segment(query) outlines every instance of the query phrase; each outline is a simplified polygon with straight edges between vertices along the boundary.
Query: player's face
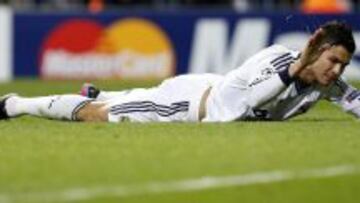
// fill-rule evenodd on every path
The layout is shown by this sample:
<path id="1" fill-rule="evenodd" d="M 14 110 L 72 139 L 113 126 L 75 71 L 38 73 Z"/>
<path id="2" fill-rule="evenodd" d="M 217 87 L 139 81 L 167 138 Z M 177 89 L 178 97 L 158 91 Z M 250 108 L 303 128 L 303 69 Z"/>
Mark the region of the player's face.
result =
<path id="1" fill-rule="evenodd" d="M 313 63 L 311 69 L 312 74 L 312 79 L 318 84 L 326 86 L 330 84 L 338 78 L 343 72 L 345 68 L 349 63 L 350 60 L 352 56 L 352 54 L 347 51 L 343 46 L 339 45 L 335 45 L 326 49 L 320 56 L 317 61 Z"/>

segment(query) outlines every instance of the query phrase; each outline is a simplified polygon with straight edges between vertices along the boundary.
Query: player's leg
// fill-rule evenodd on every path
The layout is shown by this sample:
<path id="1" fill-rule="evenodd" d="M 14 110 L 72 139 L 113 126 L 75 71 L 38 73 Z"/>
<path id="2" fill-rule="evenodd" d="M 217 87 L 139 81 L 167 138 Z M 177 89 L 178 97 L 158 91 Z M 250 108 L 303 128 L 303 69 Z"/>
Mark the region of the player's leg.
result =
<path id="1" fill-rule="evenodd" d="M 87 105 L 94 100 L 78 95 L 61 95 L 41 97 L 28 98 L 15 95 L 8 95 L 0 98 L 0 119 L 4 119 L 17 117 L 23 115 L 30 115 L 48 118 L 54 119 L 65 120 L 74 120 L 72 121 L 81 120 L 85 121 L 90 120 L 95 120 L 93 115 L 88 115 L 93 117 L 88 120 L 84 115 L 81 119 L 77 118 L 78 111 L 86 106 L 91 109 L 92 105 Z M 100 106 L 96 103 L 96 107 Z M 102 120 L 101 118 L 96 120 Z"/>
<path id="2" fill-rule="evenodd" d="M 80 93 L 80 95 L 90 98 L 95 99 L 98 101 L 104 101 L 118 97 L 122 97 L 123 96 L 129 92 L 129 90 L 119 91 L 107 91 L 101 90 L 94 85 L 89 83 L 85 83 L 81 88 Z"/>

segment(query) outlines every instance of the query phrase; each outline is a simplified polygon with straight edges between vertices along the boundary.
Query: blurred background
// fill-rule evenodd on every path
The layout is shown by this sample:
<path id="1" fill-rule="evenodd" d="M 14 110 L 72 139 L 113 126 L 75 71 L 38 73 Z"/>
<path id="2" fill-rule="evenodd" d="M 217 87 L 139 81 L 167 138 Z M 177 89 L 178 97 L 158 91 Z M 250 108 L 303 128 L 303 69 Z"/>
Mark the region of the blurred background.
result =
<path id="1" fill-rule="evenodd" d="M 325 13 L 333 12 L 337 13 L 342 12 L 354 12 L 359 10 L 359 0 L 1 0 L 0 3 L 11 7 L 17 10 L 39 9 L 44 10 L 70 10 L 89 9 L 93 11 L 100 11 L 117 9 L 127 7 L 140 7 L 148 9 L 199 8 L 215 8 L 232 9 L 243 12 L 256 11 L 268 11 L 272 12 L 281 11 L 294 11 L 317 12 L 327 12 Z"/>
<path id="2" fill-rule="evenodd" d="M 212 72 L 223 74 L 235 68 L 256 52 L 274 43 L 279 43 L 294 49 L 301 49 L 310 34 L 321 24 L 330 20 L 345 21 L 353 27 L 356 41 L 359 42 L 360 37 L 357 31 L 360 27 L 360 0 L 207 0 L 12 0 L 0 0 L 0 82 L 8 82 L 18 78 L 28 77 L 45 80 L 102 80 L 113 79 L 117 80 L 128 79 L 161 79 L 179 74 Z M 351 65 L 344 74 L 351 80 L 360 80 L 360 58 L 357 50 Z"/>

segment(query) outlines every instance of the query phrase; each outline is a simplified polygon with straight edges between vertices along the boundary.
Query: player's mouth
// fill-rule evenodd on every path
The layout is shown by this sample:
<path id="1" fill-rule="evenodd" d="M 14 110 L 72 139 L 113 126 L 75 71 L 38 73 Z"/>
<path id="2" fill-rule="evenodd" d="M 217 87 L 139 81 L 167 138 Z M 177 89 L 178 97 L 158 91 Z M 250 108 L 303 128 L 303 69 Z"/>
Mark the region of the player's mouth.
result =
<path id="1" fill-rule="evenodd" d="M 322 84 L 326 86 L 327 85 L 328 85 L 337 79 L 337 77 L 336 76 L 324 75 L 323 79 Z"/>

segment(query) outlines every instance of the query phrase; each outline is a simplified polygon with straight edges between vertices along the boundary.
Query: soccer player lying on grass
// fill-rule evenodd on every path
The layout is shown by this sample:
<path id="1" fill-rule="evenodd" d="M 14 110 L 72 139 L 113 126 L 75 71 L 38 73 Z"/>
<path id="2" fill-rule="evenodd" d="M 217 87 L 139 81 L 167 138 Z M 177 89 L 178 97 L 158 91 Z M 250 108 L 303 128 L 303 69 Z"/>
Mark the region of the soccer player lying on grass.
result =
<path id="1" fill-rule="evenodd" d="M 56 119 L 79 121 L 101 121 L 118 122 L 127 120 L 133 122 L 220 122 L 250 120 L 285 120 L 305 112 L 321 99 L 325 99 L 339 105 L 346 111 L 360 118 L 360 92 L 339 78 L 348 64 L 355 49 L 355 45 L 351 29 L 344 23 L 333 21 L 322 25 L 310 38 L 302 52 L 294 51 L 279 45 L 274 45 L 261 51 L 247 60 L 244 64 L 224 76 L 212 74 L 183 75 L 165 80 L 157 87 L 146 89 L 135 89 L 117 92 L 108 92 L 102 91 L 94 95 L 88 94 L 89 90 L 98 90 L 92 86 L 85 86 L 82 91 L 84 95 L 66 95 L 30 98 L 26 98 L 11 94 L 3 97 L 0 103 L 0 115 L 1 119 L 14 118 L 23 115 L 31 115 Z"/>

